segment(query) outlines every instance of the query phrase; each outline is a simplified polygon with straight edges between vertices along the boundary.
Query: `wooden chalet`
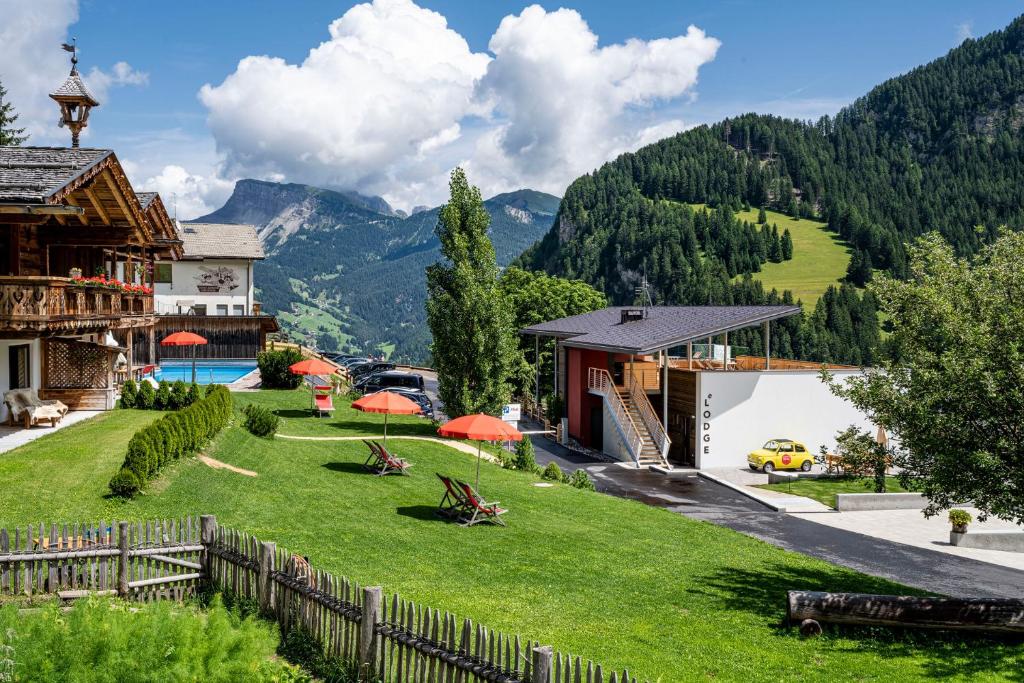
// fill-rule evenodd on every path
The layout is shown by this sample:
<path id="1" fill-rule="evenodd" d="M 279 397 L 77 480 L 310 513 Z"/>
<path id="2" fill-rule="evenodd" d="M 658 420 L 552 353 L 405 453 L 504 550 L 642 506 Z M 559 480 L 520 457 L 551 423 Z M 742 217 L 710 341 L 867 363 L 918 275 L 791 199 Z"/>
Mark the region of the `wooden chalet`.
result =
<path id="1" fill-rule="evenodd" d="M 113 151 L 101 149 L 22 147 L 0 147 L 0 394 L 10 388 L 36 388 L 41 398 L 57 398 L 73 409 L 105 409 L 114 406 L 114 367 L 132 364 L 131 349 L 140 335 L 152 348 L 156 318 L 152 291 L 154 262 L 181 257 L 181 243 L 159 198 L 136 195 Z"/>

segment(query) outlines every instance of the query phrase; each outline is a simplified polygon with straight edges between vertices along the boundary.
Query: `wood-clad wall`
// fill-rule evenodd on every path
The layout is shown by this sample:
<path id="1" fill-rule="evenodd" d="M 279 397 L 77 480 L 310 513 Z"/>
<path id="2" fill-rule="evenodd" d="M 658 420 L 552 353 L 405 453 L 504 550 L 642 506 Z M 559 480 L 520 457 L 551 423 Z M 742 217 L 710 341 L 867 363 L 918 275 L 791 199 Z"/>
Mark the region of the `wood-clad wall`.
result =
<path id="1" fill-rule="evenodd" d="M 668 435 L 671 440 L 669 458 L 674 464 L 695 465 L 696 444 L 695 439 L 697 412 L 696 382 L 697 373 L 692 371 L 669 368 L 669 379 L 668 410 L 669 416 Z M 659 409 L 661 401 L 658 399 Z"/>
<path id="2" fill-rule="evenodd" d="M 259 351 L 263 350 L 265 339 L 262 318 L 251 316 L 220 316 L 174 315 L 172 316 L 159 316 L 155 328 L 157 356 L 162 359 L 188 359 L 192 357 L 192 347 L 160 346 L 160 340 L 175 332 L 182 331 L 192 332 L 207 339 L 208 344 L 200 346 L 196 349 L 196 356 L 200 358 L 217 359 L 254 359 Z"/>

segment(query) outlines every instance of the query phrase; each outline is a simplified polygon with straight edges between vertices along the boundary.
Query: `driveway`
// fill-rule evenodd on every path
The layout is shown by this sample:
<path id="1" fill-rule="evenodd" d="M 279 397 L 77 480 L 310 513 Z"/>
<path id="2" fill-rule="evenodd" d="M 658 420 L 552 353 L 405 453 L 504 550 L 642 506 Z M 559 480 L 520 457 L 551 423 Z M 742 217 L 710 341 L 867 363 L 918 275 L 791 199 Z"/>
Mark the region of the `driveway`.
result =
<path id="1" fill-rule="evenodd" d="M 941 594 L 959 597 L 1018 597 L 1024 593 L 1024 572 L 988 563 L 886 540 L 810 521 L 811 514 L 798 517 L 775 511 L 731 489 L 698 476 L 692 471 L 677 471 L 669 476 L 597 461 L 575 454 L 545 438 L 534 438 L 538 464 L 556 461 L 563 470 L 586 469 L 599 491 L 670 510 L 686 516 L 724 526 L 783 548 L 906 585 Z"/>

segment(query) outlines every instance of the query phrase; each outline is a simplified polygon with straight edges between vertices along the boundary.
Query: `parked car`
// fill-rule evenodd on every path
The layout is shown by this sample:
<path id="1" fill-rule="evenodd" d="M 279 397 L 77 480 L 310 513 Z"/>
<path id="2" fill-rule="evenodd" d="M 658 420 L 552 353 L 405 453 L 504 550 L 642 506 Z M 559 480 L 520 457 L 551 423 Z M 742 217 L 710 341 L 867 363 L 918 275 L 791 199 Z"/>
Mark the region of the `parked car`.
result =
<path id="1" fill-rule="evenodd" d="M 345 368 L 350 368 L 354 366 L 359 364 L 371 362 L 371 359 L 364 357 L 353 356 L 340 361 L 339 360 L 339 365 Z"/>
<path id="2" fill-rule="evenodd" d="M 365 393 L 373 393 L 380 390 L 395 388 L 405 388 L 423 391 L 425 387 L 422 375 L 415 373 L 393 370 L 374 373 L 363 377 L 354 383 L 354 388 Z"/>
<path id="3" fill-rule="evenodd" d="M 434 414 L 433 405 L 428 395 L 421 391 L 404 388 L 390 388 L 386 390 L 388 391 L 399 394 L 415 402 L 420 405 L 422 411 L 422 415 L 430 419 L 434 419 Z"/>
<path id="4" fill-rule="evenodd" d="M 369 361 L 362 363 L 353 365 L 348 367 L 349 376 L 354 383 L 362 377 L 378 372 L 390 370 L 395 370 L 395 364 L 379 361 Z"/>
<path id="5" fill-rule="evenodd" d="M 752 451 L 747 458 L 750 469 L 761 470 L 767 473 L 779 469 L 799 469 L 803 471 L 810 471 L 813 465 L 813 457 L 804 444 L 793 440 L 780 438 L 770 440 L 759 449 Z"/>

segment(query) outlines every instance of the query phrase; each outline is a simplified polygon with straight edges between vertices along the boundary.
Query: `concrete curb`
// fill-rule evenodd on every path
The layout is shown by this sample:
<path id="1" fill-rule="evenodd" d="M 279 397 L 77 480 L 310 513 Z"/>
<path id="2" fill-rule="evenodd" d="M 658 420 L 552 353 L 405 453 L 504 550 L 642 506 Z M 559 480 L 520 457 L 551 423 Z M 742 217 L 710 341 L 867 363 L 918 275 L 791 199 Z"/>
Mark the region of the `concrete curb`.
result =
<path id="1" fill-rule="evenodd" d="M 836 495 L 836 509 L 841 512 L 852 511 L 878 511 L 908 509 L 924 509 L 928 502 L 921 493 L 841 493 Z"/>
<path id="2" fill-rule="evenodd" d="M 1010 530 L 976 530 L 965 533 L 950 532 L 950 541 L 951 545 L 959 547 L 1021 553 L 1024 552 L 1024 531 Z"/>
<path id="3" fill-rule="evenodd" d="M 732 482 L 704 471 L 697 471 L 697 475 L 733 490 L 777 512 L 798 512 L 807 513 L 811 512 L 820 513 L 834 511 L 826 509 L 819 509 L 820 504 L 816 502 L 801 496 L 771 497 L 761 496 L 753 492 L 750 487 L 743 486 Z"/>

